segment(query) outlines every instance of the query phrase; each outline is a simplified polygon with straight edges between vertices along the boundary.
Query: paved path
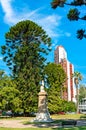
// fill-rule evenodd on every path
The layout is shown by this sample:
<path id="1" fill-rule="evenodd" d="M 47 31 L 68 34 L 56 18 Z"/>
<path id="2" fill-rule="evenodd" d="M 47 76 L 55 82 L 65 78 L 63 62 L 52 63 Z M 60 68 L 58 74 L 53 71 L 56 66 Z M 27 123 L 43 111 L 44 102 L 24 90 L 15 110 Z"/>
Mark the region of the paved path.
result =
<path id="1" fill-rule="evenodd" d="M 28 125 L 23 125 L 22 121 L 20 120 L 0 120 L 0 127 L 4 127 L 13 128 L 27 128 L 31 126 Z"/>
<path id="2" fill-rule="evenodd" d="M 25 120 L 17 120 L 13 119 L 15 120 L 11 119 L 13 120 L 9 119 L 11 120 L 7 119 L 2 119 L 4 120 L 0 120 L 0 127 L 14 128 L 29 128 L 33 127 L 34 128 L 39 128 L 37 127 L 42 128 L 43 127 L 50 128 L 48 127 L 55 128 L 61 127 L 61 125 L 57 124 L 58 123 L 54 124 L 53 123 L 43 124 L 25 124 L 27 125 L 23 124 L 23 121 Z M 86 126 L 86 120 L 81 120 L 83 121 L 79 120 L 77 122 L 77 126 Z M 68 125 L 67 127 L 69 127 Z"/>
<path id="3" fill-rule="evenodd" d="M 23 124 L 23 121 L 25 120 L 10 120 L 6 119 L 8 120 L 4 119 L 2 120 L 0 120 L 0 127 L 14 128 L 29 128 L 33 127 L 34 128 L 39 128 L 37 127 L 41 128 L 44 127 L 49 128 L 47 127 L 56 128 L 58 127 L 58 124 L 49 124 L 51 123 L 45 124 Z"/>

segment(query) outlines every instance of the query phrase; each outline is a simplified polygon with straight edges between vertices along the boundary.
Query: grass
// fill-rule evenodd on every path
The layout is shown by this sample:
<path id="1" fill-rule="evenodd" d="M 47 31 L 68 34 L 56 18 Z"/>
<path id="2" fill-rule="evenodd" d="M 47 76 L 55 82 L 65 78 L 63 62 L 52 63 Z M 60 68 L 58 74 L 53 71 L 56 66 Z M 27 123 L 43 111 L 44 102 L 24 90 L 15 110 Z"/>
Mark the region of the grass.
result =
<path id="1" fill-rule="evenodd" d="M 66 114 L 64 115 L 52 115 L 51 117 L 54 119 L 81 119 L 81 117 L 84 117 L 85 119 L 86 115 L 82 114 Z"/>
<path id="2" fill-rule="evenodd" d="M 39 129 L 44 130 L 53 130 L 50 128 L 0 128 L 0 130 L 41 130 Z"/>
<path id="3" fill-rule="evenodd" d="M 0 130 L 41 130 L 39 129 L 44 130 L 86 130 L 86 126 L 82 126 L 84 127 L 78 127 L 66 128 L 0 128 Z"/>
<path id="4" fill-rule="evenodd" d="M 60 115 L 54 114 L 56 115 L 51 115 L 51 118 L 55 120 L 55 121 L 51 123 L 58 123 L 63 121 L 61 120 L 70 119 L 75 119 L 73 120 L 82 119 L 86 119 L 86 115 L 84 114 L 70 114 Z M 34 118 L 28 118 L 28 120 L 26 120 L 25 119 L 24 124 L 34 124 L 31 122 L 30 121 Z M 34 123 L 36 124 L 41 124 L 39 123 Z M 24 119 L 26 118 L 21 118 Z"/>
<path id="5" fill-rule="evenodd" d="M 81 126 L 83 127 L 77 127 L 63 128 L 40 128 L 42 127 L 36 128 L 6 128 L 0 127 L 0 130 L 41 130 L 39 129 L 44 130 L 86 130 L 86 126 Z M 52 123 L 58 123 L 63 121 L 61 120 L 63 120 L 66 119 L 64 120 L 69 119 L 76 119 L 74 120 L 79 119 L 86 119 L 86 115 L 82 114 L 73 114 L 69 115 L 71 114 L 68 114 L 64 115 L 51 115 L 51 118 L 55 120 L 56 121 Z M 6 119 L 5 120 L 22 120 L 20 121 L 24 124 L 31 124 L 31 122 L 30 121 L 34 118 L 32 117 L 33 118 L 29 117 L 12 117 L 14 118 Z M 4 120 L 4 119 L 0 119 L 0 120 Z M 35 122 L 34 125 L 36 125 Z"/>

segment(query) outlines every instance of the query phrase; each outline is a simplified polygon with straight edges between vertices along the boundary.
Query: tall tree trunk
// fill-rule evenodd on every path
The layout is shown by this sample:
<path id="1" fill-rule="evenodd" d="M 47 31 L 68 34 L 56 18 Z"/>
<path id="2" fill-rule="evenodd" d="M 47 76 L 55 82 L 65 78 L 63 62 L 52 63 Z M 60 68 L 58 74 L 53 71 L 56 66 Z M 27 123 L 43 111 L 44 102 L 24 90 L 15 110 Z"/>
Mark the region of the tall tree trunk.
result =
<path id="1" fill-rule="evenodd" d="M 79 111 L 79 99 L 78 88 L 78 84 L 76 84 L 76 99 L 77 103 L 76 101 L 77 111 L 76 111 L 78 115 Z"/>

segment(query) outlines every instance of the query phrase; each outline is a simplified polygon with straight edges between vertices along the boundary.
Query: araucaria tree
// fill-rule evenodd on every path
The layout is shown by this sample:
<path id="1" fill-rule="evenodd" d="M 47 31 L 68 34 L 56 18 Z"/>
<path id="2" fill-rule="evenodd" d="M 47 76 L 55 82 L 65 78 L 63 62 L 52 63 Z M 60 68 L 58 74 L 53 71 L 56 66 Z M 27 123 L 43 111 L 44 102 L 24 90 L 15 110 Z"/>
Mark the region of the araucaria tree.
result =
<path id="1" fill-rule="evenodd" d="M 22 21 L 11 27 L 9 31 L 5 34 L 6 44 L 7 45 L 2 46 L 2 53 L 4 56 L 3 60 L 5 61 L 9 68 L 12 72 L 12 76 L 16 79 L 17 83 L 17 88 L 20 92 L 20 96 L 22 100 L 22 106 L 25 112 L 35 111 L 36 110 L 37 102 L 37 93 L 39 90 L 39 83 L 42 78 L 42 74 L 44 66 L 44 63 L 46 60 L 44 56 L 48 54 L 50 50 L 51 42 L 51 40 L 43 29 L 35 23 L 31 21 L 27 20 L 26 21 Z"/>
<path id="2" fill-rule="evenodd" d="M 68 15 L 67 13 L 67 18 L 71 21 L 85 20 L 86 20 L 86 13 L 83 17 L 80 13 L 81 13 L 78 9 L 78 7 L 84 6 L 85 5 L 86 7 L 86 0 L 73 0 L 69 2 L 68 0 L 52 0 L 51 5 L 53 9 L 56 9 L 58 7 L 64 7 L 64 5 L 66 5 L 71 6 L 76 8 L 74 8 L 69 10 Z M 77 38 L 81 40 L 81 39 L 86 38 L 86 30 L 84 29 L 79 29 L 77 32 Z"/>

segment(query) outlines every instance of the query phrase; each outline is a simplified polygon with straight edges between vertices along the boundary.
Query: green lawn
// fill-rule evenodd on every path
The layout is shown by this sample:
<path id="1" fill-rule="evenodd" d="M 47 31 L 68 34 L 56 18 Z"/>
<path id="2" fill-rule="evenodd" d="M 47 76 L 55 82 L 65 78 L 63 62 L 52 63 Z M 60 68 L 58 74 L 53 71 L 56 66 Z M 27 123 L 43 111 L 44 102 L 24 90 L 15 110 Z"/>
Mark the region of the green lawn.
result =
<path id="1" fill-rule="evenodd" d="M 84 127 L 78 127 L 66 128 L 0 128 L 0 130 L 41 130 L 39 129 L 44 130 L 86 130 L 86 126 L 82 126 Z"/>
<path id="2" fill-rule="evenodd" d="M 4 128 L 0 127 L 0 130 L 41 130 L 39 129 L 44 130 L 86 130 L 86 126 L 82 126 L 84 127 L 77 127 L 63 128 L 40 128 L 42 127 L 38 128 Z M 57 121 L 54 122 L 58 123 L 63 120 L 66 119 L 79 119 L 83 118 L 86 119 L 86 115 L 79 114 L 67 115 L 69 114 L 65 115 L 52 115 L 51 117 Z M 20 117 L 16 118 L 11 118 L 6 120 L 10 120 L 10 119 L 12 120 L 16 119 L 17 120 L 21 120 L 21 122 L 25 124 L 29 124 L 30 122 L 33 118 L 29 117 Z M 2 120 L 1 118 L 0 120 Z"/>
<path id="3" fill-rule="evenodd" d="M 85 118 L 86 120 L 86 115 L 84 114 L 66 114 L 64 115 L 52 115 L 51 117 L 54 119 L 78 119 Z"/>

